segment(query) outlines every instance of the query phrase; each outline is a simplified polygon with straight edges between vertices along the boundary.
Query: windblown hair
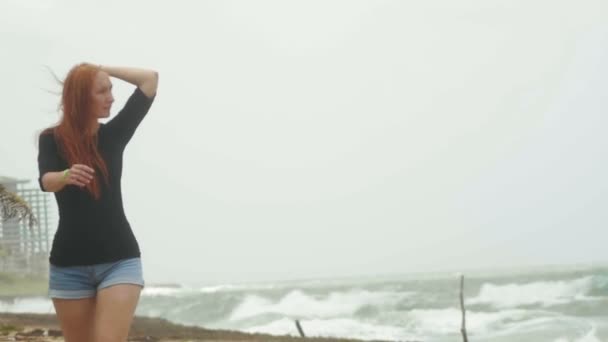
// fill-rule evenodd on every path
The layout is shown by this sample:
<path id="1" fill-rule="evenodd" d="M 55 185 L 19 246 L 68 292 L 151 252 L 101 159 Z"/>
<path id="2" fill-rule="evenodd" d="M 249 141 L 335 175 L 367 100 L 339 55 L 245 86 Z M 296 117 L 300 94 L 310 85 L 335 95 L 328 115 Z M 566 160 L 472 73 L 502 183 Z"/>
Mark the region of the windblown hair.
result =
<path id="1" fill-rule="evenodd" d="M 53 133 L 58 146 L 59 151 L 70 166 L 76 164 L 84 164 L 96 170 L 93 180 L 85 187 L 91 193 L 95 199 L 99 199 L 101 194 L 100 171 L 105 182 L 109 185 L 109 176 L 106 164 L 97 148 L 97 132 L 91 130 L 97 119 L 92 110 L 92 100 L 93 84 L 99 68 L 91 64 L 83 63 L 75 66 L 71 69 L 62 83 L 63 87 L 60 109 L 62 113 L 61 121 L 55 126 L 44 130 L 41 134 Z"/>

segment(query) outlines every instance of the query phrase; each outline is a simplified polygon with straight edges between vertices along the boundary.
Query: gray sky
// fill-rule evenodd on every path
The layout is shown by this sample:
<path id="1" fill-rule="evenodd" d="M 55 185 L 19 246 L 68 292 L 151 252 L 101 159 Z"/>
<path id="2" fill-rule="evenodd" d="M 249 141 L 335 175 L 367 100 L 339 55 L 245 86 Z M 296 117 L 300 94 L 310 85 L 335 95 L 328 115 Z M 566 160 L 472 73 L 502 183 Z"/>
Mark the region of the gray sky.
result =
<path id="1" fill-rule="evenodd" d="M 44 66 L 50 66 L 61 78 L 77 62 L 148 67 L 159 70 L 161 82 L 155 104 L 127 149 L 123 177 L 124 207 L 141 247 L 147 281 L 223 282 L 373 274 L 608 261 L 608 209 L 607 115 L 608 3 L 604 1 L 424 1 L 128 1 L 84 1 L 16 0 L 0 2 L 0 89 L 3 103 L 0 118 L 0 175 L 36 179 L 37 131 L 57 121 L 58 86 Z M 114 115 L 134 88 L 116 80 Z"/>

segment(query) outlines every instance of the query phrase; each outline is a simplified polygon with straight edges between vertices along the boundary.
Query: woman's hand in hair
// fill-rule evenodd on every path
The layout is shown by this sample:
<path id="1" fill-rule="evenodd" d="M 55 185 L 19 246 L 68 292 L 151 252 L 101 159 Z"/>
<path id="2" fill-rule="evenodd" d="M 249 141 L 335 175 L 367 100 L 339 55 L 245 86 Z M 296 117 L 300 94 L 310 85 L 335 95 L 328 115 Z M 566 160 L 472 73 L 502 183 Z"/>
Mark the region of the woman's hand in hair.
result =
<path id="1" fill-rule="evenodd" d="M 145 95 L 150 98 L 156 95 L 159 79 L 158 72 L 154 70 L 148 69 L 129 67 L 117 67 L 107 66 L 99 66 L 100 70 L 109 74 L 109 76 L 117 78 L 132 84 L 140 88 Z"/>

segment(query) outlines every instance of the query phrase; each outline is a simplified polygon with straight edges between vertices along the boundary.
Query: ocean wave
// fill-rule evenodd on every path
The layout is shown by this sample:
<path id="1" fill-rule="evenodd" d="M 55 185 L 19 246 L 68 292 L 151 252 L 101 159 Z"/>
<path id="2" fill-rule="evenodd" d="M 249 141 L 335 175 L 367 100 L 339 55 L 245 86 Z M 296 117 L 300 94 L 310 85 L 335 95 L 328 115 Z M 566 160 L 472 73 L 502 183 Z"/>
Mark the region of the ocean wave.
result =
<path id="1" fill-rule="evenodd" d="M 52 302 L 49 298 L 43 297 L 26 297 L 22 298 L 17 298 L 13 300 L 9 301 L 0 301 L 0 312 L 17 313 L 55 313 L 54 308 Z"/>
<path id="2" fill-rule="evenodd" d="M 172 286 L 146 286 L 142 292 L 142 295 L 147 296 L 172 296 L 195 295 L 200 293 L 207 294 L 235 292 L 240 292 L 263 291 L 281 289 L 286 287 L 285 285 L 270 283 L 233 284 L 228 283 L 224 284 L 203 286 L 178 286 L 180 287 Z"/>
<path id="3" fill-rule="evenodd" d="M 582 336 L 578 338 L 572 339 L 570 339 L 563 337 L 557 339 L 553 342 L 601 342 L 597 335 L 597 330 L 595 326 L 591 326 L 590 330 Z"/>
<path id="4" fill-rule="evenodd" d="M 167 287 L 144 287 L 144 288 L 141 293 L 141 296 L 151 297 L 164 296 L 176 296 L 180 294 L 182 294 L 188 290 L 183 288 Z"/>
<path id="5" fill-rule="evenodd" d="M 462 313 L 459 308 L 446 308 L 442 309 L 415 309 L 404 313 L 403 320 L 408 331 L 426 335 L 433 334 L 447 334 L 459 331 L 461 326 Z M 551 313 L 527 310 L 514 309 L 512 310 L 503 310 L 495 312 L 476 311 L 466 310 L 466 326 L 468 331 L 474 334 L 489 334 L 507 330 L 514 326 L 520 326 L 520 323 L 536 319 L 540 316 L 544 316 Z M 542 320 L 550 320 L 551 318 L 546 317 Z"/>
<path id="6" fill-rule="evenodd" d="M 354 338 L 361 339 L 402 340 L 423 340 L 424 336 L 413 334 L 409 332 L 403 327 L 390 326 L 375 324 L 371 324 L 351 319 L 342 318 L 340 319 L 316 319 L 300 321 L 302 328 L 307 336 L 312 337 Z M 293 320 L 285 318 L 263 325 L 257 326 L 246 329 L 245 332 L 256 333 L 264 333 L 274 335 L 285 335 L 298 336 L 297 329 Z"/>
<path id="7" fill-rule="evenodd" d="M 403 298 L 411 296 L 414 293 L 402 292 L 374 292 L 363 290 L 353 290 L 346 292 L 332 292 L 327 295 L 321 296 L 313 296 L 305 293 L 300 290 L 293 290 L 277 301 L 272 300 L 258 295 L 249 295 L 235 308 L 230 316 L 230 320 L 239 320 L 263 314 L 275 313 L 297 318 L 327 318 L 348 316 L 352 316 L 361 308 L 371 305 L 383 307 L 393 305 Z"/>
<path id="8" fill-rule="evenodd" d="M 486 283 L 481 286 L 478 296 L 466 300 L 467 304 L 487 304 L 500 309 L 521 307 L 519 306 L 540 305 L 544 307 L 568 303 L 575 301 L 594 300 L 594 298 L 588 296 L 595 284 L 595 277 L 591 276 L 587 276 L 578 279 L 557 281 L 544 281 L 527 283 L 523 284 L 513 283 L 501 285 L 497 285 L 492 283 Z"/>
<path id="9" fill-rule="evenodd" d="M 198 292 L 205 293 L 229 292 L 240 291 L 248 291 L 267 290 L 271 290 L 281 288 L 280 286 L 273 284 L 223 284 L 225 285 L 209 286 L 198 288 Z"/>
<path id="10" fill-rule="evenodd" d="M 309 319 L 300 321 L 304 331 L 308 336 L 384 340 L 431 340 L 438 339 L 442 340 L 447 336 L 459 337 L 461 324 L 461 313 L 459 309 L 451 308 L 447 309 L 413 310 L 403 316 L 401 324 L 394 322 L 390 324 L 349 318 Z M 536 313 L 525 310 L 507 310 L 499 312 L 467 312 L 467 331 L 470 337 L 474 337 L 479 340 L 491 340 L 497 336 L 516 336 L 528 330 L 549 329 L 557 323 L 551 317 L 533 318 Z M 253 333 L 266 333 L 276 335 L 297 335 L 297 330 L 294 320 L 284 317 L 268 323 L 247 328 L 242 330 Z M 572 342 L 597 342 L 594 340 L 579 339 Z M 558 342 L 570 342 L 567 340 Z"/>
<path id="11" fill-rule="evenodd" d="M 141 296 L 156 297 L 162 296 L 169 297 L 180 297 L 199 294 L 201 293 L 206 294 L 212 294 L 224 292 L 238 291 L 258 289 L 263 289 L 258 287 L 243 286 L 226 284 L 226 285 L 209 286 L 199 287 L 182 287 L 178 288 L 172 287 L 145 287 L 142 292 Z"/>
<path id="12" fill-rule="evenodd" d="M 414 293 L 380 292 L 372 292 L 361 290 L 356 290 L 345 292 L 336 292 L 320 297 L 310 295 L 295 289 L 276 301 L 257 295 L 248 295 L 229 315 L 229 321 L 239 321 L 243 323 L 264 317 L 270 318 L 271 322 L 258 321 L 255 327 L 264 329 L 260 332 L 272 332 L 279 333 L 287 331 L 293 327 L 293 320 L 310 321 L 319 325 L 323 320 L 335 323 L 341 322 L 347 325 L 362 324 L 383 327 L 377 331 L 388 331 L 392 327 L 399 327 L 399 336 L 406 334 L 421 336 L 437 336 L 437 334 L 451 334 L 459 331 L 461 322 L 461 312 L 459 307 L 424 309 L 400 310 L 395 304 L 404 299 L 412 297 Z M 549 324 L 557 318 L 555 313 L 540 310 L 509 309 L 497 311 L 483 311 L 467 310 L 467 329 L 476 334 L 491 334 L 508 331 L 528 322 L 533 326 L 539 324 Z M 374 308 L 372 315 L 358 315 L 358 313 L 370 307 Z M 338 335 L 361 339 L 362 335 Z M 367 327 L 361 331 L 372 331 Z M 278 318 L 285 319 L 289 324 Z M 338 327 L 336 331 L 343 331 Z M 379 338 L 377 334 L 372 338 Z"/>

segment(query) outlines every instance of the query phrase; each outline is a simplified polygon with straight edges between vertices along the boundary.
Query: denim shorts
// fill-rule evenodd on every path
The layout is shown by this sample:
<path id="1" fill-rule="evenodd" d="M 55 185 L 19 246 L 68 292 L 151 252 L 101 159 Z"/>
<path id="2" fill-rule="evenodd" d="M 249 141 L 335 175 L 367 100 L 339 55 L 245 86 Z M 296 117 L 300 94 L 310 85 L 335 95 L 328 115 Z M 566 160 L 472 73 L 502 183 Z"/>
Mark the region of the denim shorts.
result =
<path id="1" fill-rule="evenodd" d="M 110 286 L 120 284 L 135 284 L 144 287 L 144 283 L 141 260 L 138 256 L 137 258 L 124 259 L 114 262 L 98 264 L 87 266 L 75 266 L 61 267 L 50 264 L 49 275 L 49 285 L 48 296 L 52 298 L 75 299 L 94 297 L 97 291 Z"/>

